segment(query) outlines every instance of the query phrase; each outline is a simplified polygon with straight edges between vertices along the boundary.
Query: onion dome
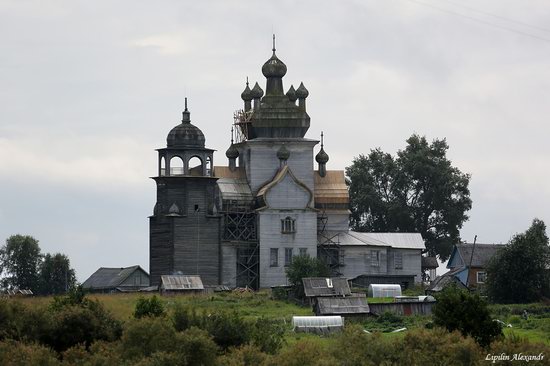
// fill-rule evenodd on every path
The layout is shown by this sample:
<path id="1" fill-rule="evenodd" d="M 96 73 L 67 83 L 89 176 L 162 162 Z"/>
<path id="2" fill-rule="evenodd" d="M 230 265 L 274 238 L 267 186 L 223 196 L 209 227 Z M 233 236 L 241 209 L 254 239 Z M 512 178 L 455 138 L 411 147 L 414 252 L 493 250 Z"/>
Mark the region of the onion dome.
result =
<path id="1" fill-rule="evenodd" d="M 291 84 L 291 86 L 287 92 L 286 95 L 289 99 L 291 102 L 295 102 L 297 99 L 296 92 L 293 86 Z"/>
<path id="2" fill-rule="evenodd" d="M 288 160 L 290 154 L 289 150 L 284 146 L 286 145 L 282 145 L 280 149 L 277 152 L 277 156 L 279 160 Z"/>
<path id="3" fill-rule="evenodd" d="M 205 137 L 202 131 L 194 125 L 190 123 L 190 113 L 187 108 L 187 97 L 185 100 L 185 109 L 182 115 L 182 123 L 173 128 L 169 133 L 167 137 L 167 148 L 204 148 L 205 144 Z"/>
<path id="4" fill-rule="evenodd" d="M 232 143 L 226 152 L 226 157 L 229 159 L 235 159 L 239 157 L 239 152 L 233 143 Z"/>
<path id="5" fill-rule="evenodd" d="M 325 164 L 329 161 L 329 157 L 327 153 L 325 152 L 323 147 L 321 147 L 321 149 L 315 158 L 316 162 L 320 164 Z"/>
<path id="6" fill-rule="evenodd" d="M 252 90 L 251 89 L 251 94 L 254 99 L 261 98 L 264 94 L 264 92 L 257 82 L 256 82 Z"/>
<path id="7" fill-rule="evenodd" d="M 251 88 L 250 90 L 248 82 L 247 80 L 246 87 L 243 92 L 242 91 L 241 98 L 245 101 L 251 101 L 253 98 Z"/>
<path id="8" fill-rule="evenodd" d="M 308 90 L 307 90 L 302 82 L 297 90 L 296 89 L 296 94 L 297 98 L 307 98 L 309 94 Z"/>
<path id="9" fill-rule="evenodd" d="M 273 49 L 273 54 L 270 59 L 266 61 L 262 67 L 262 71 L 263 75 L 267 78 L 275 77 L 278 78 L 282 78 L 286 74 L 287 70 L 287 66 L 277 57 L 275 53 L 275 49 Z"/>

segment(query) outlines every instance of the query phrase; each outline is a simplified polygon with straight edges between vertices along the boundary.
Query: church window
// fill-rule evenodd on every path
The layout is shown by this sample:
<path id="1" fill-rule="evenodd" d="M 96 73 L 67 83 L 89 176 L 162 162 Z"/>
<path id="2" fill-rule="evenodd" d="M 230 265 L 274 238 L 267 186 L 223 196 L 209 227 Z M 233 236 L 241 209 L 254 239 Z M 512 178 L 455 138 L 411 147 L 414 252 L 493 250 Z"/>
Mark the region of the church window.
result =
<path id="1" fill-rule="evenodd" d="M 278 265 L 278 248 L 271 248 L 270 251 L 270 266 L 273 267 L 277 267 Z"/>
<path id="2" fill-rule="evenodd" d="M 296 229 L 295 219 L 294 219 L 290 217 L 285 217 L 287 218 L 281 220 L 281 232 L 284 233 L 295 233 Z"/>
<path id="3" fill-rule="evenodd" d="M 372 250 L 370 251 L 371 261 L 371 266 L 376 266 L 376 267 L 380 266 L 380 252 L 377 250 Z"/>
<path id="4" fill-rule="evenodd" d="M 395 253 L 394 254 L 394 261 L 395 269 L 403 269 L 403 257 L 401 252 L 397 252 Z"/>
<path id="5" fill-rule="evenodd" d="M 285 248 L 285 266 L 289 266 L 292 262 L 293 252 L 293 248 Z"/>

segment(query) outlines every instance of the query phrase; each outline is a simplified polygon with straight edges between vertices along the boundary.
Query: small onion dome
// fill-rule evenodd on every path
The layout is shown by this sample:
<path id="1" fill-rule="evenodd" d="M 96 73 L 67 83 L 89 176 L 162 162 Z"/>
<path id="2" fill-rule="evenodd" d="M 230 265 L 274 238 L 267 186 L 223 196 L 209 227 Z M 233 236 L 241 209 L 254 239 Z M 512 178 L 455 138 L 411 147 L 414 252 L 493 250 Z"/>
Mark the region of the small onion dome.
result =
<path id="1" fill-rule="evenodd" d="M 239 157 L 239 152 L 235 146 L 233 145 L 235 144 L 231 144 L 231 146 L 227 149 L 226 153 L 226 157 L 229 159 L 235 159 Z"/>
<path id="2" fill-rule="evenodd" d="M 257 82 L 256 82 L 252 90 L 251 89 L 251 94 L 254 99 L 261 98 L 264 94 L 264 92 Z"/>
<path id="3" fill-rule="evenodd" d="M 242 91 L 241 98 L 245 101 L 251 101 L 253 98 L 251 88 L 250 90 L 249 86 L 247 81 L 246 87 L 243 92 Z"/>
<path id="4" fill-rule="evenodd" d="M 295 102 L 297 98 L 296 93 L 296 92 L 293 86 L 291 84 L 291 86 L 287 92 L 286 95 L 289 99 L 291 102 Z"/>
<path id="5" fill-rule="evenodd" d="M 325 164 L 329 161 L 329 157 L 327 153 L 325 152 L 323 148 L 321 148 L 321 149 L 315 158 L 316 162 L 320 164 Z"/>
<path id="6" fill-rule="evenodd" d="M 297 90 L 296 89 L 296 94 L 297 98 L 307 98 L 309 94 L 308 90 L 307 90 L 302 82 Z"/>
<path id="7" fill-rule="evenodd" d="M 282 145 L 280 149 L 278 150 L 277 155 L 278 159 L 283 160 L 288 160 L 290 153 L 286 147 L 284 146 L 286 145 Z"/>
<path id="8" fill-rule="evenodd" d="M 262 72 L 265 77 L 268 78 L 274 77 L 281 78 L 285 75 L 287 71 L 287 67 L 281 60 L 277 58 L 274 50 L 272 57 L 263 64 L 262 68 Z"/>

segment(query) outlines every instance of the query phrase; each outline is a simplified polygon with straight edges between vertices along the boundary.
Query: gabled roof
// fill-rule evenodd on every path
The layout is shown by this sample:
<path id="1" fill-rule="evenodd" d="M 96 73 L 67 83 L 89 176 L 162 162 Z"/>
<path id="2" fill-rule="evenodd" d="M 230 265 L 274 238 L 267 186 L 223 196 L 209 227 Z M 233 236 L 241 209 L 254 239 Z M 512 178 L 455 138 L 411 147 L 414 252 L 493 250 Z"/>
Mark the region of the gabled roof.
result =
<path id="1" fill-rule="evenodd" d="M 161 275 L 161 287 L 166 290 L 205 290 L 200 276 L 174 275 Z"/>
<path id="2" fill-rule="evenodd" d="M 496 254 L 497 250 L 504 246 L 500 244 L 480 244 L 476 243 L 474 249 L 474 244 L 466 243 L 460 243 L 455 246 L 452 253 L 448 263 L 452 263 L 454 256 L 459 255 L 462 260 L 463 266 L 469 266 L 471 261 L 471 267 L 484 267 L 491 258 Z M 473 250 L 473 256 L 471 255 Z"/>
<path id="3" fill-rule="evenodd" d="M 346 296 L 351 295 L 351 290 L 348 282 L 346 278 L 340 277 L 329 278 L 319 277 L 311 277 L 309 278 L 303 278 L 302 281 L 306 297 L 329 296 Z"/>
<path id="4" fill-rule="evenodd" d="M 318 298 L 316 307 L 318 315 L 362 314 L 367 314 L 370 310 L 365 297 L 344 297 L 346 298 L 338 297 L 331 298 L 329 297 L 325 297 L 323 298 Z"/>
<path id="5" fill-rule="evenodd" d="M 137 270 L 142 270 L 148 277 L 148 273 L 142 269 L 139 265 L 134 265 L 136 266 L 126 267 L 112 268 L 102 267 L 92 274 L 82 285 L 83 288 L 94 289 L 98 289 L 115 288 L 119 286 L 132 274 Z"/>
<path id="6" fill-rule="evenodd" d="M 327 242 L 331 242 L 335 244 L 355 246 L 379 246 L 406 249 L 425 249 L 424 241 L 419 233 L 376 233 L 356 232 L 351 230 L 344 232 L 328 231 L 318 238 L 319 245 Z"/>

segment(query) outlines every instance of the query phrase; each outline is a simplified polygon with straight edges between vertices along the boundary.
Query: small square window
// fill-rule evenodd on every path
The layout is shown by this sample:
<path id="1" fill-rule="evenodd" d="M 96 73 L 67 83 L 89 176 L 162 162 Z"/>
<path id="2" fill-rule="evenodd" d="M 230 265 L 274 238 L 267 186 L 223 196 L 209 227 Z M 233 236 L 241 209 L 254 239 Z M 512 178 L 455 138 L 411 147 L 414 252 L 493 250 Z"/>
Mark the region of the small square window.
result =
<path id="1" fill-rule="evenodd" d="M 478 283 L 482 284 L 486 282 L 486 272 L 477 272 L 477 283 Z"/>
<path id="2" fill-rule="evenodd" d="M 278 265 L 278 248 L 271 248 L 270 251 L 270 266 L 273 267 L 277 267 Z"/>
<path id="3" fill-rule="evenodd" d="M 307 253 L 307 248 L 299 248 L 299 255 L 301 256 L 305 256 L 309 255 Z"/>
<path id="4" fill-rule="evenodd" d="M 293 248 L 285 248 L 285 266 L 289 266 L 292 262 L 293 250 Z"/>

